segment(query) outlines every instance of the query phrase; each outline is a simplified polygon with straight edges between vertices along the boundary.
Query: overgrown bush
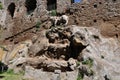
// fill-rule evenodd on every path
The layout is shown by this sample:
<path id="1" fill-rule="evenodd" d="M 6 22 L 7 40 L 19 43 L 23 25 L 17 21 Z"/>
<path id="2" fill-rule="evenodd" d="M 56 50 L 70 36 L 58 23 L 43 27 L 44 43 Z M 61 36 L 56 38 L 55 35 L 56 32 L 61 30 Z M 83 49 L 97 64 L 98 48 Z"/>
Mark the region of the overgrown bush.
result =
<path id="1" fill-rule="evenodd" d="M 80 63 L 78 60 L 76 64 L 77 64 L 77 68 L 80 64 Z"/>
<path id="2" fill-rule="evenodd" d="M 41 23 L 42 22 L 38 21 L 35 26 L 37 27 L 35 28 L 40 28 Z"/>
<path id="3" fill-rule="evenodd" d="M 52 16 L 56 16 L 57 14 L 56 10 L 51 10 L 50 15 Z"/>
<path id="4" fill-rule="evenodd" d="M 82 64 L 88 65 L 90 67 L 94 66 L 93 65 L 93 59 L 89 58 L 89 59 L 82 61 Z"/>
<path id="5" fill-rule="evenodd" d="M 24 73 L 22 72 L 18 73 L 14 73 L 13 69 L 11 69 L 7 70 L 7 71 L 0 74 L 0 76 L 3 76 L 0 80 L 26 80 L 24 79 L 23 78 Z"/>
<path id="6" fill-rule="evenodd" d="M 2 3 L 0 1 L 0 9 L 3 9 Z"/>
<path id="7" fill-rule="evenodd" d="M 80 70 L 78 74 L 77 80 L 83 80 L 83 74 Z"/>

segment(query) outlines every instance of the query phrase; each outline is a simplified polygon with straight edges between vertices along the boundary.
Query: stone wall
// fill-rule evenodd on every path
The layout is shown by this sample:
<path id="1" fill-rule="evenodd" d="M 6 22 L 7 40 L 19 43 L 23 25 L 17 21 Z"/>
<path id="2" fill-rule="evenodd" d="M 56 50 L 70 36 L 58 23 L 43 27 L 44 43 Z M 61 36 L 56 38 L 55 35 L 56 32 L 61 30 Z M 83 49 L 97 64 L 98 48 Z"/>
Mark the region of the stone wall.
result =
<path id="1" fill-rule="evenodd" d="M 120 8 L 119 4 L 120 6 L 120 1 L 118 0 L 99 0 L 101 1 L 94 0 L 88 0 L 90 1 L 83 0 L 83 2 L 79 3 L 73 3 L 70 8 L 70 12 L 69 10 L 68 15 L 70 15 L 69 25 L 70 24 L 74 25 L 87 26 L 95 26 L 93 27 L 97 26 L 98 29 L 99 27 L 101 31 L 101 35 L 102 33 L 103 35 L 109 37 L 107 36 L 111 37 L 116 36 L 118 37 L 120 34 L 120 28 L 119 30 L 120 22 Z"/>
<path id="2" fill-rule="evenodd" d="M 65 13 L 67 9 L 71 4 L 71 0 L 57 0 L 57 12 L 60 13 Z"/>
<path id="3" fill-rule="evenodd" d="M 36 25 L 37 23 L 38 22 L 47 20 L 48 17 L 47 12 L 47 0 L 36 0 L 37 4 L 36 2 L 36 8 L 30 12 L 27 12 L 26 1 L 27 0 L 18 0 L 20 1 L 12 0 L 1 0 L 2 4 L 3 2 L 4 10 L 3 8 L 2 13 L 5 13 L 2 15 L 1 13 L 2 20 L 5 20 L 3 21 L 2 21 L 4 25 L 2 26 L 4 26 L 4 30 L 2 34 L 3 35 L 2 38 L 4 39 L 22 32 Z M 69 5 L 70 5 L 70 0 L 58 0 L 57 3 L 57 12 L 61 12 L 59 13 L 65 12 L 66 7 Z M 11 3 L 15 4 L 15 10 L 13 14 L 13 16 L 11 16 L 11 14 L 8 8 Z"/>
<path id="4" fill-rule="evenodd" d="M 119 21 L 120 15 L 120 1 L 118 0 L 103 0 L 99 1 L 95 0 L 88 0 L 90 1 L 84 0 L 80 3 L 72 3 L 71 5 L 71 0 L 57 0 L 57 12 L 60 13 L 64 13 L 68 7 L 69 9 L 68 14 L 70 21 L 69 19 L 69 24 L 75 25 L 90 26 L 97 26 L 102 24 L 103 23 L 108 22 L 114 25 L 112 26 L 118 26 L 120 23 L 120 19 Z M 35 26 L 37 22 L 43 21 L 47 20 L 48 17 L 47 12 L 47 0 L 37 0 L 36 7 L 30 14 L 28 14 L 27 9 L 25 5 L 25 1 L 27 0 L 20 0 L 18 1 L 14 0 L 10 0 L 4 1 L 6 0 L 0 0 L 2 2 L 3 6 L 3 10 L 0 10 L 1 14 L 0 24 L 2 25 L 3 29 L 3 33 L 1 34 L 1 38 L 5 39 L 6 38 L 16 35 L 16 34 L 24 32 L 26 29 L 30 29 L 31 27 Z M 16 4 L 15 5 L 15 6 L 14 16 L 12 18 L 9 11 L 8 10 L 8 6 L 12 3 Z M 119 28 L 116 30 L 110 28 L 109 26 L 110 30 L 110 31 L 109 33 L 114 32 L 115 32 L 114 35 L 119 34 Z M 104 32 L 104 33 L 109 29 L 107 28 L 103 29 L 103 26 L 102 29 Z M 108 33 L 106 33 L 105 35 L 107 34 L 108 36 Z M 112 32 L 111 30 L 115 30 L 113 31 Z"/>
<path id="5" fill-rule="evenodd" d="M 99 1 L 95 0 L 90 0 L 89 2 L 85 3 L 76 3 L 72 4 L 71 8 L 70 9 L 70 14 L 72 14 L 70 22 L 71 24 L 75 24 L 87 26 L 99 25 L 100 23 L 104 21 L 108 21 L 112 20 L 112 21 L 116 20 L 115 21 L 120 20 L 118 19 L 120 16 L 120 8 L 119 4 L 120 6 L 120 2 L 119 0 L 117 1 L 111 1 L 113 0 L 109 1 L 111 0 L 107 1 L 103 0 Z"/>
<path id="6" fill-rule="evenodd" d="M 2 25 L 4 31 L 3 32 L 1 37 L 3 38 L 1 39 L 4 39 L 11 36 L 15 35 L 27 29 L 32 27 L 32 26 L 36 25 L 36 23 L 42 19 L 42 20 L 46 18 L 46 14 L 47 14 L 45 3 L 46 5 L 46 0 L 35 0 L 37 1 L 36 6 L 36 8 L 29 14 L 28 15 L 27 9 L 25 5 L 25 1 L 27 0 L 18 0 L 20 1 L 13 0 L 9 0 L 5 1 L 4 0 L 0 1 L 3 3 L 4 8 L 2 10 L 2 15 L 1 13 L 2 21 L 4 25 Z M 11 15 L 8 9 L 8 6 L 12 3 L 16 4 L 15 5 L 15 10 L 13 14 L 14 14 L 13 17 Z"/>

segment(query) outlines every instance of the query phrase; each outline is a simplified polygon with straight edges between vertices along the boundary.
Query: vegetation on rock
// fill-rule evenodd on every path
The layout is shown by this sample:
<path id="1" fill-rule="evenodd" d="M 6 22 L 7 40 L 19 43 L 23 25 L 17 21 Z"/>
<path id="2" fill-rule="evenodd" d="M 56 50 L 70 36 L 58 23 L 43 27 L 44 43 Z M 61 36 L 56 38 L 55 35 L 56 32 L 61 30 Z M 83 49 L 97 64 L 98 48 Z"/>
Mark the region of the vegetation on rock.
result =
<path id="1" fill-rule="evenodd" d="M 82 61 L 82 64 L 87 65 L 91 68 L 93 65 L 93 61 L 90 57 L 89 59 Z"/>
<path id="2" fill-rule="evenodd" d="M 9 70 L 0 74 L 0 80 L 26 80 L 24 79 L 23 78 L 24 73 L 23 72 L 17 73 L 13 73 L 15 72 L 11 69 L 9 69 Z"/>
<path id="3" fill-rule="evenodd" d="M 56 10 L 52 10 L 50 14 L 52 16 L 56 16 L 57 15 L 57 11 Z"/>
<path id="4" fill-rule="evenodd" d="M 3 6 L 1 2 L 0 3 L 0 8 L 2 11 L 3 7 Z"/>

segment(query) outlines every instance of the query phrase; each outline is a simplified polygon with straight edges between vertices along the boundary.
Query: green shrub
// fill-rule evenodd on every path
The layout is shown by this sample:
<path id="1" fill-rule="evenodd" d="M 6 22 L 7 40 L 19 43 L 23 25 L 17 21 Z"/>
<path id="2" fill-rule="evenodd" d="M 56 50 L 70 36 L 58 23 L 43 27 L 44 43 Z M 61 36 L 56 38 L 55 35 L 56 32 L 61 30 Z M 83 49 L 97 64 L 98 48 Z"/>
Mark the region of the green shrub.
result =
<path id="1" fill-rule="evenodd" d="M 9 70 L 1 74 L 0 75 L 1 76 L 2 76 L 4 77 L 0 79 L 1 80 L 24 80 L 23 77 L 23 72 L 17 73 L 18 74 L 14 73 L 13 69 L 9 69 Z"/>
<path id="2" fill-rule="evenodd" d="M 42 22 L 38 21 L 35 26 L 37 27 L 35 28 L 40 28 L 41 23 Z"/>
<path id="3" fill-rule="evenodd" d="M 78 60 L 76 64 L 77 64 L 78 67 L 80 64 L 80 62 Z"/>
<path id="4" fill-rule="evenodd" d="M 0 9 L 3 9 L 2 3 L 0 1 Z"/>
<path id="5" fill-rule="evenodd" d="M 9 71 L 8 69 L 6 73 L 9 74 L 14 74 L 14 73 L 13 69 L 9 69 Z"/>
<path id="6" fill-rule="evenodd" d="M 77 80 L 83 80 L 83 74 L 84 73 L 80 72 L 78 74 Z"/>
<path id="7" fill-rule="evenodd" d="M 90 68 L 89 75 L 94 75 L 94 71 L 91 69 Z"/>
<path id="8" fill-rule="evenodd" d="M 90 67 L 94 66 L 93 65 L 93 61 L 90 57 L 89 59 L 82 61 L 82 64 L 88 65 Z"/>
<path id="9" fill-rule="evenodd" d="M 57 14 L 56 10 L 52 10 L 50 14 L 52 16 L 56 16 Z"/>

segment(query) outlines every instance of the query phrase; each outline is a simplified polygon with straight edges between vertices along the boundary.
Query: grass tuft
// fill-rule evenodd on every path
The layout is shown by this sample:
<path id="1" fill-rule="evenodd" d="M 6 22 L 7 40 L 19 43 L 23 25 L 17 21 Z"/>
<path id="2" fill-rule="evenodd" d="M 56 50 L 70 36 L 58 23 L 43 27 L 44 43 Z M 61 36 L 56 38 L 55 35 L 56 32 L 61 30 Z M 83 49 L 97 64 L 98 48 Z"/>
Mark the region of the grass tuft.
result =
<path id="1" fill-rule="evenodd" d="M 0 3 L 0 8 L 2 11 L 3 7 L 3 6 L 1 2 Z"/>
<path id="2" fill-rule="evenodd" d="M 89 59 L 82 61 L 82 64 L 87 65 L 90 67 L 94 66 L 93 65 L 93 59 L 89 58 Z"/>
<path id="3" fill-rule="evenodd" d="M 77 80 L 83 80 L 83 74 L 84 73 L 80 72 L 78 74 Z"/>
<path id="4" fill-rule="evenodd" d="M 0 74 L 1 77 L 2 75 L 2 78 L 0 80 L 24 80 L 23 77 L 23 73 L 20 73 L 22 72 L 15 74 L 17 73 L 13 73 L 15 72 L 11 69 L 9 69 L 9 70 Z"/>
<path id="5" fill-rule="evenodd" d="M 42 22 L 38 21 L 35 26 L 37 27 L 35 28 L 40 28 L 41 23 Z"/>
<path id="6" fill-rule="evenodd" d="M 56 16 L 57 15 L 57 11 L 55 10 L 51 10 L 50 16 Z"/>

